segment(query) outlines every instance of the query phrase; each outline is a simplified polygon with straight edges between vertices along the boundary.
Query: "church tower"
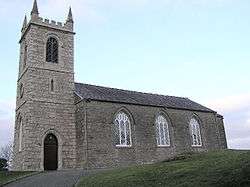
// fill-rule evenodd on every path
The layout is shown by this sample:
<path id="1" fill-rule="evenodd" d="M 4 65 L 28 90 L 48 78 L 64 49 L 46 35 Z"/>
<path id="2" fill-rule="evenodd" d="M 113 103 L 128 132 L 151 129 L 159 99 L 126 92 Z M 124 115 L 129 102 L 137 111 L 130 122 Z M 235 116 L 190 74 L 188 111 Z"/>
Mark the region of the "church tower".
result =
<path id="1" fill-rule="evenodd" d="M 17 84 L 16 112 L 14 142 L 14 156 L 12 165 L 14 170 L 55 170 L 76 168 L 76 141 L 75 118 L 74 91 L 74 35 L 73 26 L 74 24 L 71 9 L 70 9 L 65 23 L 57 22 L 39 17 L 39 13 L 36 0 L 34 0 L 33 7 L 31 12 L 30 21 L 25 17 L 21 31 L 19 71 Z"/>

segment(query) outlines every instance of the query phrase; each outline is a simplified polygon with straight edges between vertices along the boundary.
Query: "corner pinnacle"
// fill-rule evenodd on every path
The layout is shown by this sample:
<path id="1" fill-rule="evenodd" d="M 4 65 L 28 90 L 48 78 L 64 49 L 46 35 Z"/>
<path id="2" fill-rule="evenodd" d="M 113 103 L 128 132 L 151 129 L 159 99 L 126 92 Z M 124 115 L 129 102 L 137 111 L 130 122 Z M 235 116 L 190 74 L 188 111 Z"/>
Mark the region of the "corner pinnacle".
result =
<path id="1" fill-rule="evenodd" d="M 69 11 L 67 21 L 68 22 L 74 23 L 72 22 L 74 22 L 73 19 L 71 7 L 70 6 Z"/>
<path id="2" fill-rule="evenodd" d="M 26 28 L 27 24 L 27 19 L 26 15 L 25 15 L 23 23 L 22 30 L 24 30 Z"/>
<path id="3" fill-rule="evenodd" d="M 33 15 L 39 15 L 38 9 L 37 2 L 38 1 L 34 0 L 33 5 L 32 12 L 31 10 L 31 15 L 35 14 Z"/>

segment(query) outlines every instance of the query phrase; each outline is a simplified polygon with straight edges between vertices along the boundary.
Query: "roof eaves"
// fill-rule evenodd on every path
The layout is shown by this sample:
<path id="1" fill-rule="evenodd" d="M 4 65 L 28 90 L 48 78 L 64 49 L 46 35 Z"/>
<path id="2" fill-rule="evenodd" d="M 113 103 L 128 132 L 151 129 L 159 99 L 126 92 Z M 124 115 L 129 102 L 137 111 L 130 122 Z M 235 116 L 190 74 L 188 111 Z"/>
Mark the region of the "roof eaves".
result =
<path id="1" fill-rule="evenodd" d="M 114 103 L 126 104 L 135 105 L 143 106 L 158 107 L 169 109 L 182 110 L 191 111 L 198 112 L 213 113 L 215 114 L 218 113 L 212 110 L 207 110 L 191 109 L 178 107 L 174 107 L 161 105 L 153 105 L 149 104 L 135 103 L 129 102 L 113 101 L 100 99 L 88 98 L 84 98 L 84 100 L 93 101 L 105 102 Z"/>

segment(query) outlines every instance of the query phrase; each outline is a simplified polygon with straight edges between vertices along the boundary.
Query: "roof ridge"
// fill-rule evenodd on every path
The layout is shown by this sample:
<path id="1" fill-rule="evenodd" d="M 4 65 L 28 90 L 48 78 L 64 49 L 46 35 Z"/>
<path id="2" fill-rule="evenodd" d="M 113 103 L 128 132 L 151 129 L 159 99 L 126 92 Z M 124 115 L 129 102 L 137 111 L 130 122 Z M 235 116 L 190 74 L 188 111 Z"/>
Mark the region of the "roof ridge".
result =
<path id="1" fill-rule="evenodd" d="M 188 98 L 178 97 L 174 96 L 164 95 L 134 91 L 128 90 L 109 87 L 93 85 L 91 84 L 79 83 L 75 82 L 75 91 L 79 93 L 83 98 L 97 100 L 112 102 L 120 102 L 124 103 L 137 104 L 151 106 L 160 106 L 169 107 L 180 109 L 184 109 L 197 111 L 214 112 L 216 112 Z"/>
<path id="2" fill-rule="evenodd" d="M 187 99 L 191 100 L 189 98 L 185 97 L 173 96 L 160 94 L 147 92 L 143 92 L 131 90 L 128 90 L 117 88 L 105 86 L 102 86 L 90 84 L 75 82 L 75 84 L 80 84 L 85 85 L 98 87 L 102 88 L 106 88 L 115 90 L 126 91 L 138 93 L 145 94 L 155 95 L 167 97 L 171 97 L 178 98 Z"/>

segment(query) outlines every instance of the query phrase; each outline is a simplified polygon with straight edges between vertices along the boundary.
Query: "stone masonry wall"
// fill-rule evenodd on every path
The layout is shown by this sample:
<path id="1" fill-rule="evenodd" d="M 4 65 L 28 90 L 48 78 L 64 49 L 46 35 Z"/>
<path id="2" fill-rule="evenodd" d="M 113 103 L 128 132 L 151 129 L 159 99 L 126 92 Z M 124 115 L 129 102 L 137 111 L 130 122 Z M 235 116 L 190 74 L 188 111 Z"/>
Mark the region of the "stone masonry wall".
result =
<path id="1" fill-rule="evenodd" d="M 86 162 L 80 162 L 78 167 L 98 168 L 124 166 L 135 164 L 151 163 L 163 160 L 173 156 L 180 152 L 203 151 L 213 150 L 226 148 L 225 141 L 220 144 L 219 138 L 223 139 L 224 138 L 218 135 L 224 130 L 218 130 L 217 126 L 218 121 L 215 113 L 194 112 L 185 110 L 166 109 L 166 108 L 144 106 L 124 104 L 94 101 L 87 102 L 82 100 L 82 104 L 78 104 L 78 115 L 82 115 L 85 112 L 87 119 L 78 122 L 78 126 L 80 126 L 87 129 L 87 141 L 83 147 L 78 147 L 79 151 L 78 158 L 82 158 L 86 159 L 86 156 L 82 156 L 87 154 L 87 158 Z M 113 129 L 114 127 L 113 122 L 115 115 L 119 110 L 122 110 L 129 114 L 131 122 L 132 138 L 132 147 L 121 148 L 115 147 Z M 156 145 L 155 128 L 155 117 L 160 113 L 165 115 L 168 121 L 170 132 L 171 147 L 159 147 Z M 193 115 L 198 117 L 201 127 L 202 143 L 203 143 L 201 147 L 191 147 L 191 138 L 189 128 L 189 122 Z M 78 137 L 85 136 L 82 132 L 79 131 Z M 223 125 L 223 121 L 219 121 L 221 128 Z"/>
<path id="2" fill-rule="evenodd" d="M 19 74 L 17 84 L 16 121 L 15 125 L 14 146 L 14 151 L 13 170 L 43 170 L 43 149 L 45 136 L 49 133 L 53 133 L 58 138 L 58 169 L 68 169 L 76 167 L 76 133 L 75 116 L 74 93 L 74 33 L 69 31 L 57 29 L 52 27 L 41 25 L 33 21 L 29 23 L 21 38 Z M 51 36 L 57 39 L 59 45 L 58 50 L 59 52 L 58 63 L 50 63 L 46 62 L 46 45 L 47 39 Z M 17 120 L 20 115 L 23 121 L 22 150 L 19 152 L 19 146 L 20 122 Z M 27 45 L 27 60 L 24 67 L 24 46 Z M 20 92 L 19 88 L 22 83 L 24 90 L 23 98 L 20 98 Z M 52 78 L 54 82 L 54 91 L 51 92 L 50 85 Z"/>
<path id="3" fill-rule="evenodd" d="M 80 100 L 77 100 L 75 115 L 76 119 L 76 140 L 77 148 L 76 152 L 77 156 L 77 168 L 86 168 L 87 166 L 87 143 L 86 118 L 87 120 L 86 113 L 86 103 L 84 102 L 77 102 Z M 76 96 L 74 97 L 79 99 L 78 96 Z"/>

